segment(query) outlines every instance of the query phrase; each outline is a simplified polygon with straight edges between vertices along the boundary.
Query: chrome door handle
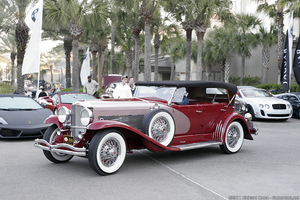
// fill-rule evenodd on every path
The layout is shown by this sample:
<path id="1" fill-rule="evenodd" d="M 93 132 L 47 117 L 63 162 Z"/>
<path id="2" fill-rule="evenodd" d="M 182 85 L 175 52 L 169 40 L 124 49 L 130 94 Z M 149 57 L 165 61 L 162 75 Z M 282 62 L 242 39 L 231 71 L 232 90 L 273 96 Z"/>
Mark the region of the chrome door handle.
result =
<path id="1" fill-rule="evenodd" d="M 221 109 L 222 112 L 223 110 L 223 112 L 227 110 L 225 109 Z"/>
<path id="2" fill-rule="evenodd" d="M 202 113 L 202 111 L 197 111 L 199 110 L 195 111 L 198 113 Z"/>

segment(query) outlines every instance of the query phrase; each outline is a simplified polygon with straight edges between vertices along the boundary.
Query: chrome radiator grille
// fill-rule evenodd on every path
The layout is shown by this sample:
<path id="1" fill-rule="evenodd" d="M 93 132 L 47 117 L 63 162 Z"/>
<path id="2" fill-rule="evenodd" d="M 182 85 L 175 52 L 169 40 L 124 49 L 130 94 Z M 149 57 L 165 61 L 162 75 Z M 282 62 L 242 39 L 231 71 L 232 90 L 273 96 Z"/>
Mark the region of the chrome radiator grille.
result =
<path id="1" fill-rule="evenodd" d="M 71 134 L 74 138 L 74 140 L 75 142 L 80 140 L 79 135 L 81 135 L 85 133 L 86 129 L 85 129 L 86 127 L 81 124 L 80 115 L 83 108 L 84 110 L 84 107 L 80 105 L 72 105 L 71 110 Z"/>
<path id="2" fill-rule="evenodd" d="M 284 104 L 274 104 L 272 105 L 273 109 L 286 109 L 286 105 Z"/>

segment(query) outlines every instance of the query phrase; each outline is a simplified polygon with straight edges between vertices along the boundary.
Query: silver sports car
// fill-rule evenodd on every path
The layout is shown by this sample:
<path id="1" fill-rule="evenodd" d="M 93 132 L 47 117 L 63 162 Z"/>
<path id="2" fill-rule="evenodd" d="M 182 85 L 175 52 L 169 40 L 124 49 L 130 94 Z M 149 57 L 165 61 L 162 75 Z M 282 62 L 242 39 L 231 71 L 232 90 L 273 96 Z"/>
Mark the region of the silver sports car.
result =
<path id="1" fill-rule="evenodd" d="M 0 94 L 0 138 L 18 138 L 23 137 L 21 138 L 32 137 L 39 137 L 43 136 L 44 131 L 49 127 L 49 124 L 44 124 L 45 119 L 49 117 L 53 113 L 49 109 L 45 109 L 39 104 L 31 98 L 23 95 L 13 94 Z"/>

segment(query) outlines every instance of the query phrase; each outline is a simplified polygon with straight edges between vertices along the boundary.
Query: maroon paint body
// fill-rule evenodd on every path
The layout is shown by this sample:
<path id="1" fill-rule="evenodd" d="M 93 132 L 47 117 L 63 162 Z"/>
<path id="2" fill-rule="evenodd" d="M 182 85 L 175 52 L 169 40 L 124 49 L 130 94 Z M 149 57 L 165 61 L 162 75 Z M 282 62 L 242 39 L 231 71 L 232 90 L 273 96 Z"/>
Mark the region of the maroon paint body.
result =
<path id="1" fill-rule="evenodd" d="M 81 141 L 73 145 L 77 147 L 84 147 L 87 141 L 90 141 L 97 132 L 106 129 L 115 129 L 120 131 L 124 137 L 126 141 L 128 151 L 135 149 L 149 148 L 149 150 L 158 152 L 163 150 L 180 151 L 177 145 L 196 143 L 211 141 L 218 141 L 224 143 L 226 129 L 232 121 L 239 121 L 243 128 L 245 134 L 243 138 L 253 140 L 251 133 L 255 133 L 255 130 L 251 124 L 244 119 L 240 114 L 234 113 L 234 106 L 224 102 L 217 103 L 205 102 L 191 102 L 190 105 L 179 105 L 172 103 L 169 107 L 166 101 L 155 98 L 132 98 L 130 99 L 110 99 L 87 101 L 92 104 L 94 115 L 94 121 L 86 127 L 87 129 L 85 134 Z M 114 112 L 121 115 L 128 114 L 147 114 L 156 103 L 162 109 L 166 110 L 172 114 L 176 125 L 176 130 L 174 138 L 172 142 L 169 146 L 162 145 L 142 132 L 140 130 L 125 123 L 113 120 L 99 120 L 99 115 L 114 115 Z M 66 129 L 58 120 L 57 116 L 51 116 L 45 122 L 55 124 L 61 129 Z M 70 131 L 64 131 L 62 135 L 70 135 Z M 137 110 L 132 110 L 132 105 Z M 122 105 L 123 110 L 118 107 Z M 177 127 L 178 123 L 181 125 Z"/>

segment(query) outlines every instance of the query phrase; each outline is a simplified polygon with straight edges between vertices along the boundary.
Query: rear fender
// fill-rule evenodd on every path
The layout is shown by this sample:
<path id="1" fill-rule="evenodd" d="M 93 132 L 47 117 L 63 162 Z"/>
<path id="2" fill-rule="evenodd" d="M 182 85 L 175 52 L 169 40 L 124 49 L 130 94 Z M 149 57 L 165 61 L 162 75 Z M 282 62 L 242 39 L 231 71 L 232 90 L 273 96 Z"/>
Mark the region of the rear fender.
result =
<path id="1" fill-rule="evenodd" d="M 165 150 L 176 151 L 180 151 L 180 149 L 175 147 L 168 147 L 161 144 L 151 138 L 139 130 L 133 127 L 121 122 L 110 120 L 102 120 L 91 123 L 87 128 L 87 130 L 94 131 L 112 128 L 114 129 L 118 129 L 124 136 L 126 138 L 127 142 L 133 139 L 140 139 L 144 146 L 151 151 L 156 152 L 160 152 Z"/>
<path id="2" fill-rule="evenodd" d="M 237 113 L 230 113 L 232 114 L 225 115 L 221 118 L 218 124 L 217 124 L 215 132 L 213 134 L 213 140 L 220 141 L 223 143 L 225 142 L 226 132 L 228 127 L 233 121 L 237 121 L 242 125 L 244 132 L 244 139 L 246 139 L 253 140 L 252 136 L 251 136 L 249 128 L 247 123 L 243 116 Z"/>

